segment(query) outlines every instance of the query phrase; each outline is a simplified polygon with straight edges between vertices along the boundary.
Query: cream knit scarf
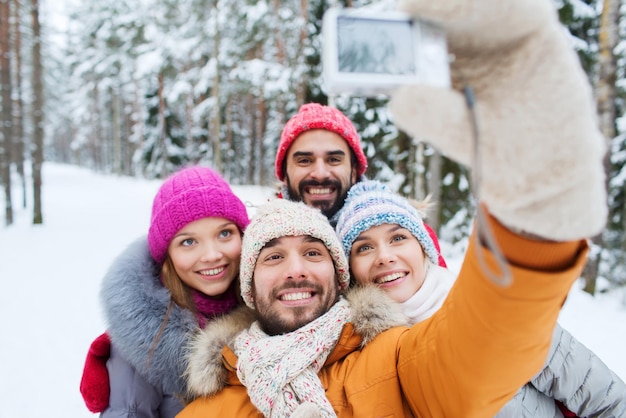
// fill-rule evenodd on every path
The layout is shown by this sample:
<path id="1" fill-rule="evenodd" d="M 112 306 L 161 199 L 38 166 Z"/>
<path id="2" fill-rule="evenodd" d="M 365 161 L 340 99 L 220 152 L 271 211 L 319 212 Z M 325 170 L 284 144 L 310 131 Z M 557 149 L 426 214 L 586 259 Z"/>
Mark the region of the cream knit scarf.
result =
<path id="1" fill-rule="evenodd" d="M 403 313 L 407 316 L 412 324 L 420 322 L 432 316 L 442 305 L 455 281 L 455 277 L 453 273 L 446 268 L 431 264 L 429 265 L 425 280 L 420 289 L 412 296 L 407 300 L 401 304 Z"/>
<path id="2" fill-rule="evenodd" d="M 348 321 L 350 310 L 348 302 L 343 297 L 327 313 L 307 325 L 287 334 L 274 336 L 269 336 L 262 331 L 256 321 L 251 327 L 238 335 L 234 344 L 234 350 L 238 357 L 237 372 L 240 381 L 247 387 L 247 391 L 252 402 L 265 416 L 278 418 L 309 415 L 307 411 L 316 411 L 315 416 L 324 417 L 336 417 L 319 379 L 318 374 L 328 356 L 336 344 L 344 326 Z"/>

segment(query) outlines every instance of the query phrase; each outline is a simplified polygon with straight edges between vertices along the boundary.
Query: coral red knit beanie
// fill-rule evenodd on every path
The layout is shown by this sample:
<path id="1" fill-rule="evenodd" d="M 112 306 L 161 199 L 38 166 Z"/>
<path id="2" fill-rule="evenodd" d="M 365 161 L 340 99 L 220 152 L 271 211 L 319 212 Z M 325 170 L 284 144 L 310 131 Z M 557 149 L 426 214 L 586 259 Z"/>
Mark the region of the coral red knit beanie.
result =
<path id="1" fill-rule="evenodd" d="M 232 221 L 243 232 L 249 223 L 249 219 L 245 205 L 234 193 L 226 181 L 215 171 L 206 167 L 193 166 L 182 170 L 172 175 L 166 179 L 158 191 L 153 201 L 151 222 L 148 234 L 148 241 L 151 254 L 155 261 L 160 264 L 164 262 L 170 242 L 177 232 L 191 222 L 207 217 L 221 217 Z"/>
<path id="2" fill-rule="evenodd" d="M 276 174 L 279 180 L 284 180 L 283 163 L 288 150 L 291 145 L 300 134 L 306 131 L 316 129 L 322 129 L 337 133 L 345 140 L 356 156 L 357 166 L 357 172 L 359 177 L 363 175 L 367 168 L 367 159 L 361 147 L 360 138 L 353 124 L 342 112 L 335 108 L 314 103 L 310 103 L 302 106 L 297 114 L 294 115 L 286 124 L 282 132 L 277 152 L 275 163 L 275 168 Z"/>

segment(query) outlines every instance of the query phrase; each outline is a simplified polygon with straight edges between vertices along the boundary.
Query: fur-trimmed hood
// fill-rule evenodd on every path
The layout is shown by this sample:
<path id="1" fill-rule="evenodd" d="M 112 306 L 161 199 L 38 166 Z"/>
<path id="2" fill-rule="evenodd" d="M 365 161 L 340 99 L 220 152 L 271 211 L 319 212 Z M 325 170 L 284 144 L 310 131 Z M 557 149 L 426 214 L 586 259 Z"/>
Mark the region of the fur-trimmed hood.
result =
<path id="1" fill-rule="evenodd" d="M 100 293 L 101 302 L 104 308 L 104 315 L 112 342 L 127 361 L 155 387 L 161 387 L 166 393 L 184 393 L 184 381 L 182 376 L 187 364 L 180 360 L 185 356 L 184 351 L 190 337 L 198 329 L 198 322 L 191 312 L 174 304 L 171 308 L 166 326 L 161 330 L 170 300 L 170 293 L 162 284 L 160 278 L 160 269 L 150 255 L 147 240 L 145 236 L 131 244 L 121 255 L 117 257 L 104 277 Z M 157 344 L 153 347 L 155 337 L 161 331 L 161 336 Z"/>
<path id="2" fill-rule="evenodd" d="M 225 386 L 229 372 L 223 364 L 222 349 L 226 346 L 232 347 L 235 337 L 242 331 L 250 326 L 255 319 L 255 313 L 251 308 L 242 307 L 222 317 L 211 322 L 191 339 L 188 351 L 188 365 L 185 375 L 187 382 L 187 395 L 191 398 L 210 395 L 217 393 Z M 350 288 L 345 294 L 351 308 L 350 322 L 354 328 L 354 332 L 362 337 L 361 348 L 382 332 L 396 326 L 408 326 L 408 320 L 397 303 L 392 300 L 381 290 L 374 286 Z"/>

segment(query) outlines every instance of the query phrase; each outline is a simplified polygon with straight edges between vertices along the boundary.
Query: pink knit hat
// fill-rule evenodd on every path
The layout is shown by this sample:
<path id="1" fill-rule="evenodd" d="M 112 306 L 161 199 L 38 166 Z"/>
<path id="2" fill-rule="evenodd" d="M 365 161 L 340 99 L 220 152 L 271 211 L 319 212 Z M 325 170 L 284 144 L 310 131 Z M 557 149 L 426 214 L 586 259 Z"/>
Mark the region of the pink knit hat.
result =
<path id="1" fill-rule="evenodd" d="M 249 219 L 244 203 L 234 194 L 226 181 L 215 171 L 206 167 L 194 166 L 181 170 L 167 178 L 161 186 L 153 200 L 151 222 L 148 234 L 148 241 L 151 254 L 157 263 L 162 264 L 165 260 L 169 244 L 176 233 L 186 225 L 194 221 L 207 217 L 222 217 L 231 221 L 243 232 L 249 223 Z"/>
<path id="2" fill-rule="evenodd" d="M 279 180 L 284 180 L 283 163 L 289 148 L 298 136 L 305 131 L 316 129 L 322 129 L 337 133 L 345 140 L 356 156 L 358 177 L 362 176 L 365 172 L 367 168 L 367 159 L 361 147 L 360 138 L 352 122 L 341 112 L 335 108 L 314 103 L 310 103 L 302 106 L 297 114 L 294 115 L 286 124 L 282 132 L 280 141 L 277 152 L 275 163 L 275 168 L 276 174 Z"/>

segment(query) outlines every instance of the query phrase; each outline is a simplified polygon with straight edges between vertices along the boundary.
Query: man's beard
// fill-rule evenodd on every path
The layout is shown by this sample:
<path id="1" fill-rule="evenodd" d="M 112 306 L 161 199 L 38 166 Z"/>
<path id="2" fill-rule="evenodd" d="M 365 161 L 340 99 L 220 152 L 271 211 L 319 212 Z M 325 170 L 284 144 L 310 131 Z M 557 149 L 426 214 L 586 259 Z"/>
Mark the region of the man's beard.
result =
<path id="1" fill-rule="evenodd" d="M 335 180 L 328 180 L 323 182 L 319 182 L 314 180 L 303 180 L 298 186 L 297 192 L 292 186 L 287 176 L 287 188 L 290 200 L 297 201 L 303 201 L 302 197 L 304 193 L 304 189 L 311 186 L 322 187 L 334 187 L 337 191 L 337 197 L 334 202 L 324 201 L 315 202 L 315 205 L 311 204 L 310 206 L 320 209 L 323 214 L 330 220 L 343 206 L 349 190 L 350 189 L 344 190 L 341 183 Z"/>
<path id="2" fill-rule="evenodd" d="M 308 307 L 297 307 L 291 308 L 292 314 L 290 318 L 281 318 L 279 313 L 274 311 L 270 305 L 263 300 L 259 300 L 255 295 L 255 302 L 256 318 L 261 326 L 261 328 L 267 335 L 272 336 L 285 334 L 296 330 L 304 326 L 325 314 L 339 299 L 339 292 L 336 286 L 334 290 L 329 289 L 322 302 L 315 310 L 310 311 Z M 275 300 L 277 292 L 286 288 L 296 288 L 300 287 L 315 288 L 317 293 L 321 295 L 321 290 L 320 286 L 312 286 L 309 282 L 305 281 L 295 286 L 284 287 L 274 290 L 270 296 L 271 300 Z M 307 316 L 303 315 L 308 312 Z"/>

